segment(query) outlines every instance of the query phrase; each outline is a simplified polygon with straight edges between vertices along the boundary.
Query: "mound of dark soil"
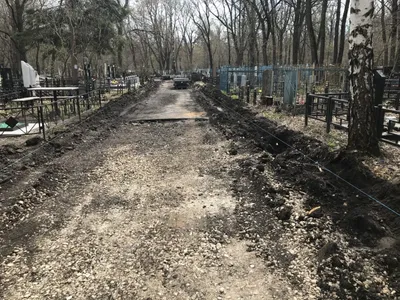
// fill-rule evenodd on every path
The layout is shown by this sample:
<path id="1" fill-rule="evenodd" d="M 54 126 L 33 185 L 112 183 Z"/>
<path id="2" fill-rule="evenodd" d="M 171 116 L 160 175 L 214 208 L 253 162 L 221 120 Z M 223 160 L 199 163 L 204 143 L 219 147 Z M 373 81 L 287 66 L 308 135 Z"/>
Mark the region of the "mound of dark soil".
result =
<path id="1" fill-rule="evenodd" d="M 328 147 L 319 141 L 283 127 L 272 121 L 262 117 L 258 117 L 241 102 L 230 98 L 211 86 L 205 86 L 197 96 L 198 101 L 209 114 L 211 123 L 218 127 L 227 138 L 240 145 L 234 152 L 253 152 L 256 161 L 244 162 L 237 178 L 246 174 L 251 177 L 249 181 L 252 197 L 258 199 L 250 212 L 247 208 L 244 215 L 264 211 L 275 212 L 277 218 L 284 221 L 290 219 L 291 210 L 277 196 L 266 202 L 265 193 L 273 189 L 266 179 L 254 179 L 250 165 L 264 164 L 272 168 L 276 176 L 287 188 L 299 191 L 308 195 L 304 204 L 304 211 L 317 207 L 322 207 L 313 219 L 319 229 L 316 235 L 323 235 L 324 230 L 338 230 L 348 234 L 351 247 L 367 247 L 367 251 L 363 253 L 364 259 L 373 261 L 382 267 L 382 272 L 391 270 L 388 275 L 392 286 L 400 290 L 398 279 L 400 275 L 400 259 L 399 250 L 394 246 L 382 251 L 377 256 L 374 252 L 382 238 L 391 236 L 397 239 L 400 232 L 400 217 L 375 201 L 377 199 L 400 213 L 400 186 L 376 177 L 363 163 L 364 154 L 346 151 L 330 152 Z M 344 259 L 347 250 L 338 249 L 328 255 L 333 258 L 324 259 L 319 270 L 321 289 L 337 295 L 353 295 L 354 299 L 396 299 L 391 295 L 382 294 L 380 285 L 355 285 L 356 280 L 362 281 L 362 270 L 358 271 Z M 333 229 L 328 227 L 320 217 L 327 215 L 333 222 Z M 268 230 L 268 222 L 260 217 L 257 224 L 263 224 L 263 228 Z M 327 282 L 340 283 L 338 289 L 327 286 Z M 388 250 L 394 259 L 388 263 L 385 257 Z M 262 153 L 267 153 L 271 158 L 262 158 Z M 320 248 L 317 238 L 315 246 Z M 274 196 L 280 193 L 273 191 Z"/>

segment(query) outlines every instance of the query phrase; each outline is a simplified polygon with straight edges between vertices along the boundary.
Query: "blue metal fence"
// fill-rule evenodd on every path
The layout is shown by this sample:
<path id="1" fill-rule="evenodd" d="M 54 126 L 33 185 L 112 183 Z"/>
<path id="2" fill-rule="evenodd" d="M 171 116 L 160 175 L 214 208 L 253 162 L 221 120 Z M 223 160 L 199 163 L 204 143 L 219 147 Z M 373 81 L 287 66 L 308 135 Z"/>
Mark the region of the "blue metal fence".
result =
<path id="1" fill-rule="evenodd" d="M 273 66 L 239 67 L 224 66 L 220 68 L 219 72 L 220 78 L 220 89 L 229 94 L 234 94 L 238 92 L 238 88 L 243 85 L 244 81 L 252 87 L 260 91 L 262 90 L 265 83 L 263 78 L 268 75 L 268 80 L 271 80 L 271 91 L 263 91 L 264 93 L 274 97 L 275 101 L 288 105 L 294 105 L 298 103 L 304 104 L 307 92 L 324 92 L 328 91 L 337 92 L 347 92 L 346 77 L 347 70 L 334 67 L 315 68 L 307 66 L 297 67 L 285 66 L 281 67 Z M 267 75 L 266 71 L 270 71 Z"/>

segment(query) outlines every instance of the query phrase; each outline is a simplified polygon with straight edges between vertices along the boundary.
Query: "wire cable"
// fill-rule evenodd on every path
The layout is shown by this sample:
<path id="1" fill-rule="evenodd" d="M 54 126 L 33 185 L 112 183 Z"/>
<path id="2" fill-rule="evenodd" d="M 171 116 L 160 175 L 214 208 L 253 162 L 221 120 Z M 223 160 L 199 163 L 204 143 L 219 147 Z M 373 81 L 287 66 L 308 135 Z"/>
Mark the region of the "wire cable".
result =
<path id="1" fill-rule="evenodd" d="M 257 128 L 266 133 L 291 149 L 298 152 L 305 158 L 309 160 L 319 168 L 327 172 L 356 190 L 371 200 L 372 200 L 399 217 L 400 217 L 400 213 L 395 210 L 373 196 L 365 192 L 359 188 L 331 170 L 322 165 L 318 162 L 286 142 L 281 139 L 272 133 L 258 125 L 258 124 L 249 118 L 244 117 L 233 109 L 224 104 L 222 101 L 215 98 L 215 99 L 220 105 L 229 110 L 239 117 L 242 120 L 246 121 L 250 123 Z"/>

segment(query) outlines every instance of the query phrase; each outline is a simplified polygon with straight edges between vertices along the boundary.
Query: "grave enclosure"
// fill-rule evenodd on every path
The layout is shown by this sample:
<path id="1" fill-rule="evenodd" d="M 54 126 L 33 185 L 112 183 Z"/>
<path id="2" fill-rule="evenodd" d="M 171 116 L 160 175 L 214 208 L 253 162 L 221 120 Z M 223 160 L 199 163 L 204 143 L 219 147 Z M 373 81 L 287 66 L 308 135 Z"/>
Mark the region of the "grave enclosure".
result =
<path id="1" fill-rule="evenodd" d="M 347 70 L 334 67 L 323 68 L 301 67 L 285 67 L 262 66 L 258 67 L 221 67 L 219 74 L 219 78 L 220 82 L 219 86 L 221 90 L 229 95 L 237 95 L 238 98 L 247 100 L 247 89 L 251 90 L 249 97 L 253 97 L 252 101 L 248 100 L 248 102 L 257 102 L 258 100 L 273 99 L 274 103 L 288 107 L 294 106 L 305 103 L 307 93 L 312 91 L 317 92 L 324 92 L 328 90 L 336 92 L 343 92 L 348 90 L 348 84 L 346 74 Z"/>
<path id="2" fill-rule="evenodd" d="M 90 72 L 90 67 L 85 65 L 84 75 L 76 85 L 71 79 L 63 78 L 40 78 L 39 84 L 34 87 L 25 87 L 19 74 L 13 77 L 10 70 L 4 68 L 0 69 L 1 73 L 0 106 L 0 137 L 4 137 L 17 136 L 31 134 L 41 134 L 45 139 L 48 130 L 56 127 L 60 125 L 64 125 L 68 122 L 76 122 L 81 120 L 86 111 L 96 109 L 102 106 L 102 102 L 106 93 L 114 93 L 121 94 L 125 91 L 129 92 L 139 87 L 139 79 L 137 75 L 126 76 L 122 82 L 111 77 L 100 79 L 93 79 Z"/>
<path id="3" fill-rule="evenodd" d="M 307 127 L 309 118 L 326 123 L 326 132 L 330 132 L 332 128 L 347 130 L 349 114 L 349 83 L 347 77 L 347 70 L 334 67 L 319 68 L 301 67 L 281 67 L 263 66 L 261 67 L 224 67 L 219 70 L 219 87 L 222 92 L 236 99 L 249 103 L 265 105 L 274 105 L 289 109 L 295 114 L 300 113 L 304 114 L 304 122 Z M 374 71 L 373 94 L 377 124 L 378 135 L 381 140 L 396 146 L 400 146 L 400 74 L 385 74 L 383 68 Z"/>

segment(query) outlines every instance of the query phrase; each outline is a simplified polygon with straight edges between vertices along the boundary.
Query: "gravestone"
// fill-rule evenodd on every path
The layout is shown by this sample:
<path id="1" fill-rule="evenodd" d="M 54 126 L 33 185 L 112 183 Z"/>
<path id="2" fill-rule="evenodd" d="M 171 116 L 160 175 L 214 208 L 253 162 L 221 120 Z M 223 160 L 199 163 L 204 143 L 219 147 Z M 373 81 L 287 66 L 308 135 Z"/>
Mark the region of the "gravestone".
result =
<path id="1" fill-rule="evenodd" d="M 12 77 L 11 70 L 10 68 L 0 68 L 1 86 L 4 90 L 9 90 L 13 89 L 13 81 Z"/>
<path id="2" fill-rule="evenodd" d="M 297 89 L 297 74 L 298 76 L 297 70 L 290 70 L 285 74 L 284 85 L 284 95 L 283 102 L 285 106 L 290 106 L 295 104 L 295 100 Z"/>
<path id="3" fill-rule="evenodd" d="M 379 105 L 383 103 L 383 97 L 384 93 L 386 76 L 384 75 L 383 71 L 379 70 L 374 70 L 373 82 L 374 86 L 375 93 L 374 96 L 374 101 L 375 105 Z"/>
<path id="4" fill-rule="evenodd" d="M 240 86 L 243 87 L 245 87 L 247 82 L 247 78 L 246 75 L 242 75 L 241 78 L 241 82 Z"/>
<path id="5" fill-rule="evenodd" d="M 265 70 L 263 73 L 263 78 L 262 91 L 262 95 L 265 96 L 272 96 L 273 88 L 273 70 Z"/>

